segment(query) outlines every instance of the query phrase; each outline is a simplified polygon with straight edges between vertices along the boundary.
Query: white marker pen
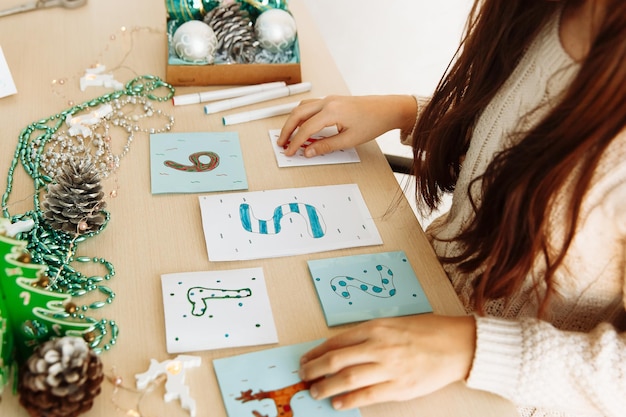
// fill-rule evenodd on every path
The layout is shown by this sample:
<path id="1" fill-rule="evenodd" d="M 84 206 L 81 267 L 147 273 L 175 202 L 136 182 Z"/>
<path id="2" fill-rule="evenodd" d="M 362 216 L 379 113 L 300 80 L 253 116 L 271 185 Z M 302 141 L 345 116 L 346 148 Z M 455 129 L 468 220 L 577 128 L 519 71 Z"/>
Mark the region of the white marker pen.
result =
<path id="1" fill-rule="evenodd" d="M 180 105 L 197 104 L 203 102 L 227 99 L 241 96 L 260 92 L 286 86 L 285 82 L 281 81 L 279 82 L 272 82 L 246 86 L 211 91 L 194 93 L 175 96 L 173 98 L 173 103 L 175 106 Z"/>
<path id="2" fill-rule="evenodd" d="M 294 102 L 290 103 L 282 104 L 279 105 L 267 107 L 260 109 L 223 116 L 222 120 L 224 125 L 230 125 L 277 116 L 290 113 L 301 102 Z"/>
<path id="3" fill-rule="evenodd" d="M 270 100 L 302 93 L 310 91 L 312 86 L 310 82 L 304 82 L 297 84 L 289 85 L 258 93 L 247 95 L 226 100 L 219 101 L 205 105 L 205 113 L 210 114 L 243 106 Z"/>

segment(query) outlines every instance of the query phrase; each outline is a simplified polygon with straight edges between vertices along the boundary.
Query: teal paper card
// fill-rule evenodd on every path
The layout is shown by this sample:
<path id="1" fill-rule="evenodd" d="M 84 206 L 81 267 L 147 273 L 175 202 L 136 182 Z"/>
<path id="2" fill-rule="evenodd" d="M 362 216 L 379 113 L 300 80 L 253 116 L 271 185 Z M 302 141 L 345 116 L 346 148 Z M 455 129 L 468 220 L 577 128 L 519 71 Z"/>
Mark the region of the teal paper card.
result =
<path id="1" fill-rule="evenodd" d="M 190 133 L 168 133 L 150 134 L 151 194 L 174 193 L 193 193 L 238 190 L 247 190 L 248 184 L 238 134 L 234 132 L 194 132 Z"/>
<path id="2" fill-rule="evenodd" d="M 389 252 L 332 258 L 308 261 L 308 265 L 328 326 L 332 326 L 378 318 L 400 316 L 432 312 L 432 308 L 404 252 Z"/>
<path id="3" fill-rule="evenodd" d="M 333 409 L 329 399 L 316 401 L 309 394 L 308 385 L 299 379 L 298 374 L 300 356 L 323 341 L 319 340 L 304 343 L 273 348 L 221 359 L 212 360 L 228 417 L 256 417 L 260 416 L 273 417 L 291 416 L 296 417 L 361 417 L 358 409 L 339 411 Z"/>

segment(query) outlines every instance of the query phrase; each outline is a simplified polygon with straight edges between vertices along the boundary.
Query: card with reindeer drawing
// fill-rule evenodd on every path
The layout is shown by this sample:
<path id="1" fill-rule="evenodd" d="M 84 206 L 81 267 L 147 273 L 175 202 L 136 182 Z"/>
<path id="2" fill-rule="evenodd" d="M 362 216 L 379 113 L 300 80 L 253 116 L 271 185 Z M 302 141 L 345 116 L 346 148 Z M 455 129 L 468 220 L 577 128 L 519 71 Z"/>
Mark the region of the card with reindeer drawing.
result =
<path id="1" fill-rule="evenodd" d="M 189 132 L 185 133 L 166 133 L 150 134 L 151 194 L 174 193 L 191 193 L 238 190 L 244 190 L 248 188 L 247 179 L 238 134 L 234 132 Z"/>
<path id="2" fill-rule="evenodd" d="M 314 260 L 309 260 L 308 265 L 328 326 L 332 326 L 383 317 L 390 317 L 433 312 L 432 308 L 404 252 L 398 251 Z"/>
<path id="3" fill-rule="evenodd" d="M 207 350 L 241 346 L 259 345 L 277 343 L 278 339 L 262 268 L 243 269 L 163 274 L 161 278 L 164 307 L 167 352 L 174 353 Z"/>
<path id="4" fill-rule="evenodd" d="M 323 341 L 319 340 L 274 348 L 225 358 L 212 360 L 227 413 L 231 417 L 361 417 L 360 411 L 356 409 L 344 411 L 337 411 L 333 409 L 329 400 L 314 400 L 309 394 L 309 383 L 300 380 L 298 373 L 300 356 Z"/>

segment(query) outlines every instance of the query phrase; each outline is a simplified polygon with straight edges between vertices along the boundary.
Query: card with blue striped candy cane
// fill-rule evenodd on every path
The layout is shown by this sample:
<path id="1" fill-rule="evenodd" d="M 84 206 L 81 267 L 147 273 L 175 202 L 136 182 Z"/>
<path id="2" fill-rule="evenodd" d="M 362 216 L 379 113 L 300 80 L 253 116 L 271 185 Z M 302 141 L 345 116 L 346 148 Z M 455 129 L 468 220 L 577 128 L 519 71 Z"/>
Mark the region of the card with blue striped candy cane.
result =
<path id="1" fill-rule="evenodd" d="M 338 249 L 383 244 L 376 225 L 356 184 L 336 185 L 200 196 L 200 203 L 204 233 L 210 262 L 266 258 L 319 252 Z"/>
<path id="2" fill-rule="evenodd" d="M 314 260 L 309 260 L 308 265 L 328 326 L 332 326 L 383 317 L 391 317 L 432 312 L 432 308 L 404 252 L 398 251 Z"/>

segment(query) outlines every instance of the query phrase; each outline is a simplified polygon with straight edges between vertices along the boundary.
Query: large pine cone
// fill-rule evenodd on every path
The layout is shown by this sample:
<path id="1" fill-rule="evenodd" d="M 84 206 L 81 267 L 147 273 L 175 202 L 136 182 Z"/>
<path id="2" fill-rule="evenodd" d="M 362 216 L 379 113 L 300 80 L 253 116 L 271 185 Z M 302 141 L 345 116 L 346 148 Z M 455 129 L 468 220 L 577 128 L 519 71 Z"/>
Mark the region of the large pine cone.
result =
<path id="1" fill-rule="evenodd" d="M 56 182 L 48 186 L 48 191 L 42 203 L 43 215 L 52 228 L 72 234 L 82 234 L 98 230 L 105 221 L 105 216 L 102 212 L 106 205 L 103 199 L 104 195 L 97 171 L 92 163 L 68 161 L 62 168 L 62 173 L 56 177 Z"/>
<path id="2" fill-rule="evenodd" d="M 214 8 L 205 15 L 204 20 L 213 30 L 218 40 L 217 53 L 225 60 L 238 63 L 254 63 L 255 57 L 259 50 L 258 43 L 254 31 L 254 27 L 247 11 L 241 9 L 239 3 L 234 2 L 230 4 L 219 6 Z"/>
<path id="3" fill-rule="evenodd" d="M 82 338 L 66 336 L 61 338 L 51 340 L 39 346 L 27 361 L 20 372 L 18 389 L 20 396 L 20 403 L 28 412 L 31 417 L 76 417 L 92 408 L 94 398 L 101 392 L 101 384 L 104 378 L 101 360 Z"/>

